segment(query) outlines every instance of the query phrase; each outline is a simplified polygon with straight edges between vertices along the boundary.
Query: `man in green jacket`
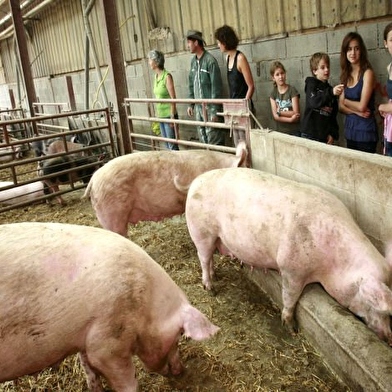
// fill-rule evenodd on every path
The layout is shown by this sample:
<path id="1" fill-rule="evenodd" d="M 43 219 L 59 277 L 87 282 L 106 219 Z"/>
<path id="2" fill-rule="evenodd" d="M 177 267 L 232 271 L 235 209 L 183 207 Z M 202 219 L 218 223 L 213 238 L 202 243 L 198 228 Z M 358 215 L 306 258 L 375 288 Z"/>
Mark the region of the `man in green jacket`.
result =
<path id="1" fill-rule="evenodd" d="M 221 74 L 217 60 L 204 48 L 205 42 L 200 31 L 189 30 L 186 35 L 189 50 L 196 55 L 192 58 L 189 76 L 189 98 L 196 99 L 216 99 L 221 98 L 222 86 Z M 198 126 L 198 133 L 200 141 L 205 143 L 219 145 L 225 145 L 225 131 L 208 127 Z M 197 121 L 205 121 L 203 112 L 202 105 L 190 105 L 187 110 L 188 116 L 193 117 L 194 113 Z M 221 110 L 221 105 L 215 105 L 209 104 L 207 107 L 207 121 L 215 122 L 219 121 L 216 113 Z"/>

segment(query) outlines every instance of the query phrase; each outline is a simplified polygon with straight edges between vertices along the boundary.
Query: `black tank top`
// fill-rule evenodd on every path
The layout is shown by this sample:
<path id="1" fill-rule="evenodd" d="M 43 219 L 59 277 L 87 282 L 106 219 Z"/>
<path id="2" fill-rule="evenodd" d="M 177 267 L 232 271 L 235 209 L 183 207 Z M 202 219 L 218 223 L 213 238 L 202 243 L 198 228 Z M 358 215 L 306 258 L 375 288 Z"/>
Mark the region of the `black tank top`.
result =
<path id="1" fill-rule="evenodd" d="M 229 70 L 229 55 L 227 61 L 227 74 L 230 93 L 230 99 L 236 99 L 245 98 L 248 88 L 243 75 L 237 68 L 237 57 L 242 52 L 237 51 L 234 59 L 233 66 L 231 70 Z"/>

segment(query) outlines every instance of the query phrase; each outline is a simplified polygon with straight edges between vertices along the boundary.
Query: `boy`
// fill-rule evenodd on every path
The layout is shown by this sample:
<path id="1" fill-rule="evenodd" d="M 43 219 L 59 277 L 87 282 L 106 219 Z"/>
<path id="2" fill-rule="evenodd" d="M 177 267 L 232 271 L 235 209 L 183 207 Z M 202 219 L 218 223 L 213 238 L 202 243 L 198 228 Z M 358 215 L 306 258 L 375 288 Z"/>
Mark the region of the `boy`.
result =
<path id="1" fill-rule="evenodd" d="M 310 67 L 311 71 L 314 76 L 306 78 L 305 83 L 306 103 L 305 112 L 301 126 L 301 137 L 310 139 L 329 144 L 333 144 L 333 142 L 339 138 L 339 129 L 336 118 L 338 110 L 338 104 L 337 97 L 343 92 L 344 86 L 342 83 L 332 88 L 328 81 L 330 74 L 330 61 L 329 56 L 325 53 L 314 53 L 310 60 Z"/>

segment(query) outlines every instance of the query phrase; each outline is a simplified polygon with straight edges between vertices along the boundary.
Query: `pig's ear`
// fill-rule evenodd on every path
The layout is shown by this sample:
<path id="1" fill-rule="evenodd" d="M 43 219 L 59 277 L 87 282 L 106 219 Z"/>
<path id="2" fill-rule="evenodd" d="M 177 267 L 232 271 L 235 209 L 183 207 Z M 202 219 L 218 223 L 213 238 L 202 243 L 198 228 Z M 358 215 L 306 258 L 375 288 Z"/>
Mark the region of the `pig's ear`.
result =
<path id="1" fill-rule="evenodd" d="M 247 147 L 245 141 L 241 140 L 238 144 L 236 150 L 236 156 L 237 158 L 232 166 L 233 167 L 237 167 L 244 166 L 248 154 Z"/>
<path id="2" fill-rule="evenodd" d="M 220 328 L 213 324 L 199 311 L 195 308 L 189 305 L 186 305 L 183 310 L 183 328 L 185 336 L 189 337 L 195 340 L 203 340 L 208 338 L 214 335 Z"/>
<path id="3" fill-rule="evenodd" d="M 359 292 L 362 298 L 375 310 L 379 312 L 392 315 L 392 291 L 383 283 L 378 282 L 374 280 L 366 280 L 360 284 L 359 288 Z"/>

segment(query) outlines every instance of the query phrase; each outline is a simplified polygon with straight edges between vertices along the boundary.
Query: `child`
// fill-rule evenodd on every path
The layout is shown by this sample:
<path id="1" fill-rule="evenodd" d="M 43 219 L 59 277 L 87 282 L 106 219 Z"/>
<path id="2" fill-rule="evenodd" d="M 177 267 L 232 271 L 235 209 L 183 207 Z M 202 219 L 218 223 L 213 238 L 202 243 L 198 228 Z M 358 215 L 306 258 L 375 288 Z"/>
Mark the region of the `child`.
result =
<path id="1" fill-rule="evenodd" d="M 389 99 L 388 103 L 381 104 L 378 109 L 380 113 L 384 118 L 384 155 L 392 156 L 392 74 L 392 63 L 390 63 L 387 68 L 388 73 L 387 82 L 387 94 Z M 392 57 L 392 23 L 389 23 L 384 30 L 384 45 L 388 50 Z"/>
<path id="2" fill-rule="evenodd" d="M 346 115 L 345 124 L 345 133 L 347 148 L 375 154 L 377 148 L 378 136 L 377 124 L 374 113 L 375 105 L 375 75 L 371 65 L 368 59 L 367 50 L 362 37 L 356 32 L 349 32 L 344 38 L 342 42 L 340 57 L 341 72 L 340 79 L 345 86 L 344 90 L 339 99 L 339 110 Z"/>
<path id="3" fill-rule="evenodd" d="M 270 95 L 270 101 L 272 114 L 275 121 L 278 122 L 278 130 L 282 132 L 294 135 L 294 134 L 298 134 L 296 122 L 297 124 L 300 119 L 299 98 L 299 94 L 295 88 L 286 83 L 286 71 L 282 63 L 276 61 L 271 64 L 270 73 L 274 86 L 274 87 Z"/>
<path id="4" fill-rule="evenodd" d="M 329 144 L 333 144 L 333 142 L 339 138 L 339 128 L 336 118 L 338 111 L 338 107 L 337 96 L 343 92 L 344 85 L 340 84 L 332 88 L 328 81 L 330 74 L 330 61 L 329 56 L 325 53 L 314 53 L 310 59 L 310 70 L 314 76 L 306 78 L 305 82 L 306 104 L 304 117 L 301 126 L 301 137 L 310 139 Z"/>

